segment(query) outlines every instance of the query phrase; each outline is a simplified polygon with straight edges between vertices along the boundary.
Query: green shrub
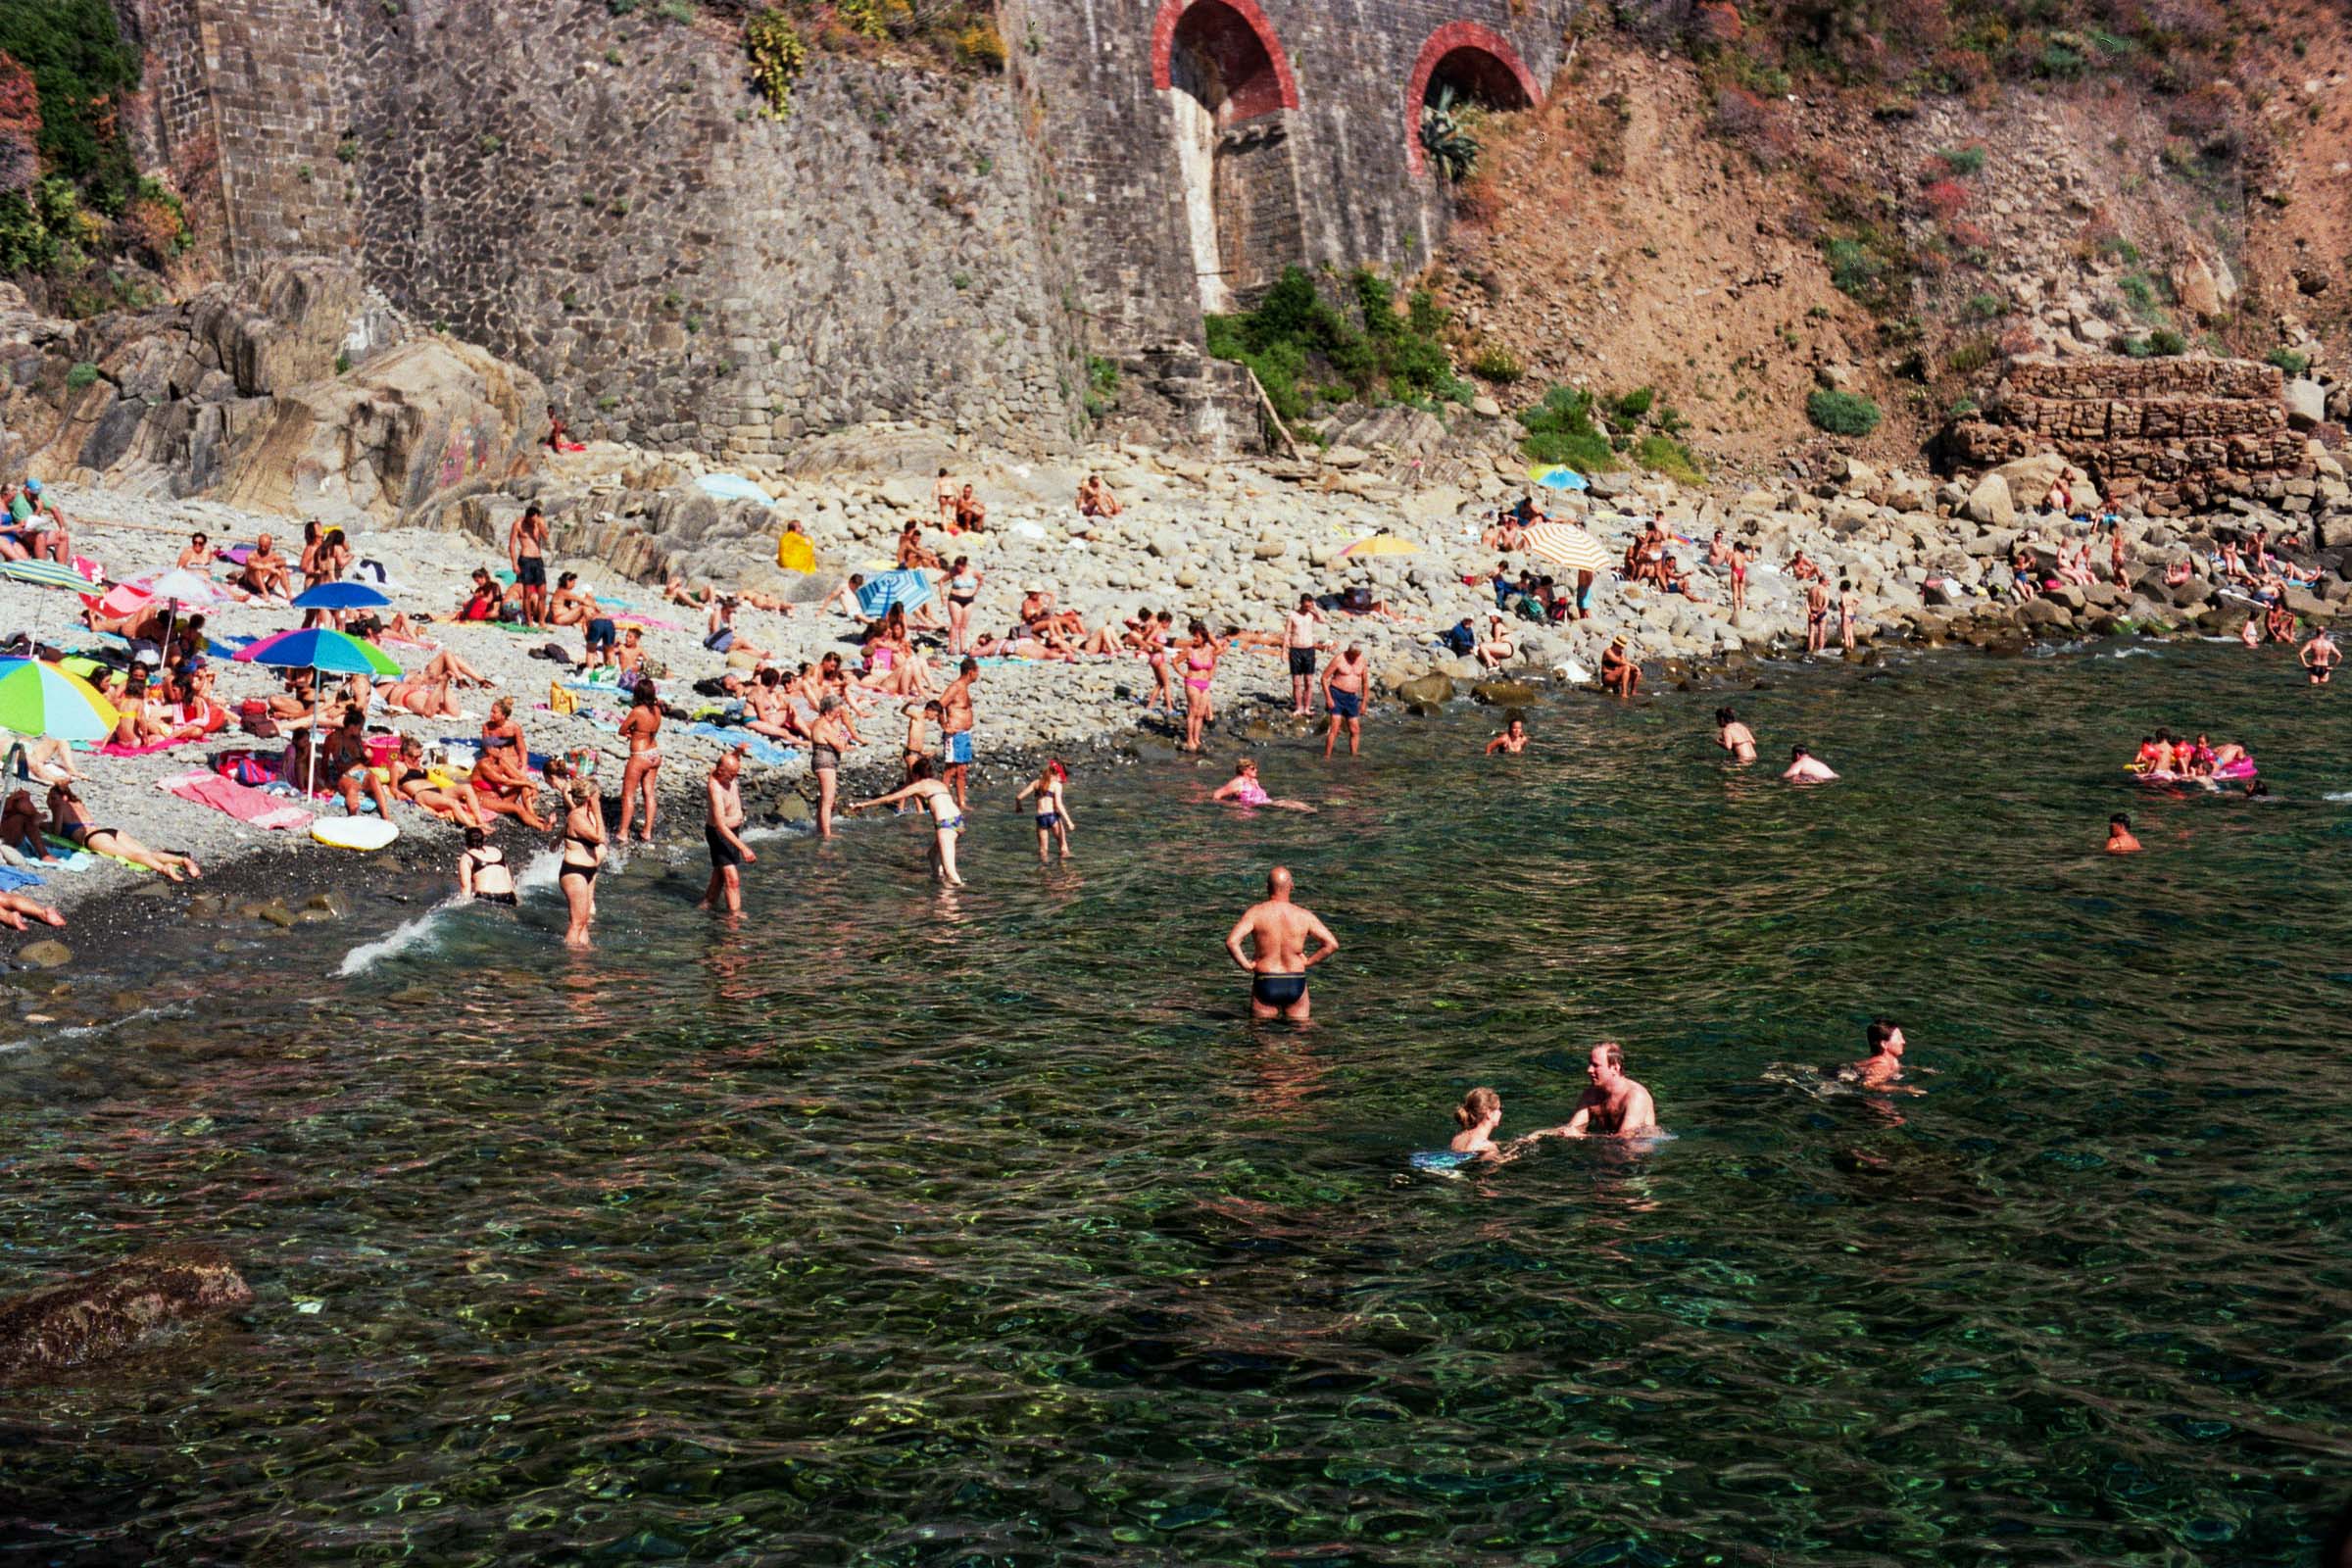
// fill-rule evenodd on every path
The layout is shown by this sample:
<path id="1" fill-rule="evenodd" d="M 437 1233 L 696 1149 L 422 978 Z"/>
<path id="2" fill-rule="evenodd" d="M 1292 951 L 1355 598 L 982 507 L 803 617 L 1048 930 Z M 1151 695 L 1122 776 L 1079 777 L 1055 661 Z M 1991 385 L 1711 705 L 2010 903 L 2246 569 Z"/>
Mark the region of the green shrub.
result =
<path id="1" fill-rule="evenodd" d="M 2134 359 L 2142 359 L 2151 357 L 2153 349 L 2149 339 L 2135 336 L 2128 336 L 2118 341 L 2118 350 L 2123 356 Z"/>
<path id="2" fill-rule="evenodd" d="M 679 24 L 692 24 L 697 14 L 694 8 L 683 0 L 664 0 L 656 9 L 656 14 L 668 21 Z"/>
<path id="3" fill-rule="evenodd" d="M 1666 435 L 1654 432 L 1642 436 L 1631 451 L 1634 461 L 1643 468 L 1687 485 L 1702 484 L 1706 477 L 1704 470 L 1686 446 Z"/>
<path id="4" fill-rule="evenodd" d="M 132 159 L 119 125 L 122 101 L 139 85 L 142 56 L 136 45 L 123 39 L 108 0 L 10 0 L 0 7 L 0 49 L 32 75 L 38 106 L 39 126 L 36 147 L 47 174 L 66 180 L 93 210 L 111 217 L 121 213 L 137 178 Z"/>
<path id="5" fill-rule="evenodd" d="M 2086 73 L 2090 62 L 2082 51 L 2065 43 L 2053 40 L 2045 44 L 2034 64 L 2034 74 L 2060 80 L 2080 80 Z"/>
<path id="6" fill-rule="evenodd" d="M 2168 327 L 2155 329 L 2150 335 L 2149 346 L 2152 355 L 2160 357 L 2173 357 L 2186 353 L 2187 341 L 2179 331 Z"/>
<path id="7" fill-rule="evenodd" d="M 1621 465 L 1607 438 L 1592 421 L 1593 399 L 1590 392 L 1554 384 L 1541 402 L 1518 415 L 1520 422 L 1527 433 L 1521 444 L 1522 455 L 1539 464 L 1561 464 L 1587 473 L 1610 470 Z"/>
<path id="8" fill-rule="evenodd" d="M 1816 389 L 1807 397 L 1806 410 L 1809 420 L 1817 427 L 1830 433 L 1850 436 L 1866 436 L 1877 428 L 1883 416 L 1878 405 L 1867 397 L 1827 389 Z"/>
<path id="9" fill-rule="evenodd" d="M 2120 236 L 2109 235 L 2100 239 L 2095 246 L 2095 254 L 2102 259 L 2120 260 L 2127 265 L 2137 264 L 2141 254 L 2134 243 Z"/>
<path id="10" fill-rule="evenodd" d="M 1000 33 L 993 22 L 983 20 L 969 24 L 956 39 L 956 54 L 964 64 L 993 72 L 1003 71 L 1007 61 L 1007 51 Z"/>
<path id="11" fill-rule="evenodd" d="M 2283 348 L 2275 348 L 2266 357 L 2267 363 L 2279 368 L 2288 377 L 2300 377 L 2310 368 L 2311 361 L 2309 356 Z"/>
<path id="12" fill-rule="evenodd" d="M 77 390 L 91 386 L 99 377 L 98 368 L 94 363 L 82 362 L 74 365 L 70 368 L 65 379 L 68 388 Z"/>
<path id="13" fill-rule="evenodd" d="M 1965 305 L 1964 314 L 1973 319 L 1987 320 L 1994 319 L 2006 315 L 2009 311 L 2006 302 L 1998 296 L 1985 292 L 1980 292 L 1970 296 Z"/>
<path id="14" fill-rule="evenodd" d="M 1986 151 L 1979 145 L 1939 149 L 1937 156 L 1951 172 L 1960 176 L 1973 176 L 1982 171 L 1986 161 Z"/>
<path id="15" fill-rule="evenodd" d="M 2161 314 L 2157 287 L 2153 280 L 2144 273 L 2134 272 L 2124 275 L 2119 281 L 2118 288 L 2134 315 L 2142 319 L 2148 319 Z"/>
<path id="16" fill-rule="evenodd" d="M 1525 364 L 1507 349 L 1491 345 L 1481 351 L 1473 360 L 1470 367 L 1472 373 L 1484 379 L 1500 384 L 1512 384 L 1525 376 Z"/>
<path id="17" fill-rule="evenodd" d="M 1948 355 L 1946 361 L 1947 369 L 1953 374 L 1968 375 L 1984 368 L 1991 363 L 1997 352 L 1997 344 L 1991 338 L 1975 338 L 1956 346 Z"/>
<path id="18" fill-rule="evenodd" d="M 1399 314 L 1393 285 L 1366 268 L 1346 279 L 1349 310 L 1324 300 L 1303 269 L 1291 268 L 1250 312 L 1205 318 L 1210 355 L 1250 366 L 1285 421 L 1308 416 L 1315 401 L 1467 401 L 1473 392 L 1455 376 L 1438 332 L 1445 317 L 1432 296 L 1417 292 Z M 1337 399 L 1327 395 L 1336 387 L 1348 395 Z"/>

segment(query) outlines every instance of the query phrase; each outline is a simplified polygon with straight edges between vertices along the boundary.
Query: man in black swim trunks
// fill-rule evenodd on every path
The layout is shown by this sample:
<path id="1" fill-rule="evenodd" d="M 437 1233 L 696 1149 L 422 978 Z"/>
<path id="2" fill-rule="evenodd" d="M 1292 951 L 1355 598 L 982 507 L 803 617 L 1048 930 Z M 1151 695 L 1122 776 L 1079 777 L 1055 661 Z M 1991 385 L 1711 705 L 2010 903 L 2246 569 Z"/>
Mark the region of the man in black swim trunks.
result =
<path id="1" fill-rule="evenodd" d="M 1313 912 L 1292 902 L 1293 877 L 1286 867 L 1276 865 L 1267 875 L 1267 898 L 1248 909 L 1228 934 L 1225 948 L 1236 963 L 1252 975 L 1250 1006 L 1253 1018 L 1263 1020 L 1279 1016 L 1303 1023 L 1311 1016 L 1306 970 L 1337 953 L 1338 941 Z M 1244 954 L 1244 938 L 1253 938 L 1254 956 Z M 1304 951 L 1310 938 L 1320 945 L 1311 956 Z"/>
<path id="2" fill-rule="evenodd" d="M 714 908 L 722 902 L 729 914 L 742 912 L 740 866 L 756 862 L 757 856 L 739 835 L 744 819 L 739 785 L 741 747 L 722 754 L 712 765 L 708 778 L 706 838 L 713 868 L 704 897 L 697 908 Z"/>
<path id="3" fill-rule="evenodd" d="M 527 508 L 511 528 L 508 551 L 520 598 L 525 623 L 534 628 L 548 625 L 548 604 L 544 553 L 549 531 L 540 507 L 533 505 Z"/>
<path id="4" fill-rule="evenodd" d="M 1297 609 L 1286 616 L 1284 642 L 1292 687 L 1293 716 L 1311 717 L 1318 630 L 1325 620 L 1310 595 L 1301 594 Z"/>

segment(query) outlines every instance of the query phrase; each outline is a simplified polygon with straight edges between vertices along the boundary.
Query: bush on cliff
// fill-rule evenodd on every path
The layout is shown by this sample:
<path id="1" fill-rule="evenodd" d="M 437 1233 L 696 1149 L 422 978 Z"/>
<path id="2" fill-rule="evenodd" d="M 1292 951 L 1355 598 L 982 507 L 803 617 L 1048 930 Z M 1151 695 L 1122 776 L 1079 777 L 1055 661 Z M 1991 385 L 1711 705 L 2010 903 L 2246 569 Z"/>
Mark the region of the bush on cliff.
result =
<path id="1" fill-rule="evenodd" d="M 1807 417 L 1817 427 L 1830 433 L 1848 436 L 1867 436 L 1877 428 L 1883 416 L 1879 406 L 1867 397 L 1827 389 L 1817 389 L 1808 396 L 1806 407 Z"/>
<path id="2" fill-rule="evenodd" d="M 1430 295 L 1416 291 L 1398 313 L 1393 285 L 1366 268 L 1348 276 L 1346 307 L 1323 297 L 1304 269 L 1289 268 L 1250 312 L 1205 317 L 1207 348 L 1212 357 L 1245 364 L 1255 375 L 1285 421 L 1310 416 L 1319 402 L 1468 402 L 1471 390 L 1453 374 L 1450 359 L 1439 337 L 1444 316 Z"/>
<path id="3" fill-rule="evenodd" d="M 122 102 L 139 85 L 141 62 L 138 50 L 123 40 L 108 0 L 10 0 L 0 7 L 0 51 L 30 73 L 37 94 L 39 126 L 36 144 L 47 173 L 73 181 L 88 206 L 110 217 L 121 212 L 129 197 L 137 175 L 118 122 Z"/>
<path id="4" fill-rule="evenodd" d="M 1593 397 L 1589 391 L 1556 384 L 1549 388 L 1542 401 L 1519 414 L 1519 421 L 1527 433 L 1521 444 L 1522 454 L 1535 463 L 1563 465 L 1583 472 L 1601 472 L 1621 466 L 1606 434 L 1592 422 Z"/>

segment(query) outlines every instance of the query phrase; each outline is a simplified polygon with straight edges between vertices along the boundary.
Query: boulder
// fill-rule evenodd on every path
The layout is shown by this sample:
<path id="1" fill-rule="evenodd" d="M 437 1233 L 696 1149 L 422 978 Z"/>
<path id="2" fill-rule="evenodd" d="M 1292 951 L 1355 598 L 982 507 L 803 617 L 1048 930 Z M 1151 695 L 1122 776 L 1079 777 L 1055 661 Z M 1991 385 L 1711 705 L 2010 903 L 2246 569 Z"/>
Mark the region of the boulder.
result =
<path id="1" fill-rule="evenodd" d="M 2210 323 L 2221 318 L 2224 307 L 2220 282 L 2213 270 L 2201 257 L 2191 256 L 2173 270 L 2172 280 L 2180 305 L 2203 321 Z"/>
<path id="2" fill-rule="evenodd" d="M 1525 707 L 1535 702 L 1537 697 L 1536 689 L 1524 681 L 1506 680 L 1486 680 L 1473 685 L 1472 696 L 1475 701 L 1488 706 L 1508 707 Z"/>
<path id="3" fill-rule="evenodd" d="M 2073 629 L 2075 621 L 2074 613 L 2064 605 L 2048 597 L 2041 597 L 2025 602 L 2016 612 L 2017 621 L 2024 626 L 2046 631 L 2067 631 Z"/>
<path id="4" fill-rule="evenodd" d="M 2007 462 L 1991 469 L 1990 473 L 2002 479 L 2007 486 L 2014 508 L 2038 509 L 2053 482 L 2069 472 L 2070 466 L 2063 456 L 2054 452 L 2042 452 Z"/>
<path id="5" fill-rule="evenodd" d="M 192 1246 L 152 1249 L 123 1262 L 0 1302 L 0 1379 L 64 1370 L 120 1355 L 168 1323 L 199 1321 L 251 1304 L 253 1293 L 225 1257 L 212 1249 Z"/>
<path id="6" fill-rule="evenodd" d="M 1965 514 L 1974 520 L 1988 527 L 2008 527 L 2014 522 L 2015 511 L 2009 486 L 2000 474 L 1992 472 L 1984 475 L 1971 491 L 1964 505 Z"/>
<path id="7" fill-rule="evenodd" d="M 42 939 L 27 944 L 18 951 L 17 957 L 20 963 L 29 968 L 46 969 L 62 967 L 72 962 L 74 956 L 72 951 L 65 943 L 52 939 Z"/>
<path id="8" fill-rule="evenodd" d="M 1438 705 L 1450 701 L 1454 695 L 1453 681 L 1445 674 L 1432 672 L 1407 681 L 1396 687 L 1395 695 L 1405 702 Z"/>
<path id="9" fill-rule="evenodd" d="M 546 394 L 537 377 L 476 346 L 437 336 L 398 347 L 348 375 L 281 390 L 265 417 L 232 439 L 215 499 L 242 509 L 370 524 L 430 523 L 441 507 L 528 471 L 548 417 Z"/>
<path id="10" fill-rule="evenodd" d="M 2283 395 L 2289 425 L 2296 430 L 2309 430 L 2326 420 L 2326 393 L 2318 382 L 2307 377 L 2296 377 L 2285 382 Z"/>

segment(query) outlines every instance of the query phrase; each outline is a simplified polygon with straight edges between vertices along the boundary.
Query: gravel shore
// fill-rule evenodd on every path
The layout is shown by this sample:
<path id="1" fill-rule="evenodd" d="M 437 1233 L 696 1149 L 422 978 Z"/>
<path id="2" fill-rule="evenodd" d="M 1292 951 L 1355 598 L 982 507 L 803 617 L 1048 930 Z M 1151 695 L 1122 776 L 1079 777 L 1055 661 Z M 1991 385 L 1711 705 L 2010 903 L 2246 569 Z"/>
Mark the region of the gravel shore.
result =
<path id="1" fill-rule="evenodd" d="M 1862 591 L 1866 637 L 1934 631 L 1948 600 L 1995 602 L 2007 551 L 2034 519 L 2001 528 L 1898 510 L 1933 505 L 1926 494 L 1870 502 L 1861 474 L 1826 503 L 1789 486 L 1730 500 L 1654 481 L 1547 501 L 1619 550 L 1640 518 L 1664 517 L 1684 565 L 1698 565 L 1714 526 L 1757 548 L 1745 613 L 1731 614 L 1720 579 L 1700 570 L 1701 599 L 1603 584 L 1593 620 L 1546 626 L 1511 621 L 1519 656 L 1501 672 L 1449 657 L 1435 636 L 1466 615 L 1483 631 L 1494 602 L 1484 578 L 1499 558 L 1478 540 L 1493 512 L 1527 489 L 1505 462 L 1460 482 L 1410 490 L 1304 477 L 1297 465 L 1202 464 L 1119 448 L 1062 471 L 973 462 L 968 472 L 992 502 L 987 533 L 953 538 L 930 526 L 924 539 L 947 560 L 967 553 L 984 576 L 972 623 L 984 635 L 1004 632 L 1026 586 L 1050 587 L 1091 626 L 1146 609 L 1270 632 L 1298 597 L 1364 584 L 1396 616 L 1332 614 L 1331 643 L 1364 645 L 1382 691 L 1434 672 L 1455 680 L 1588 680 L 1610 637 L 1625 632 L 1638 655 L 1674 677 L 1740 655 L 1802 650 L 1803 595 L 1783 568 L 1797 547 Z M 265 831 L 157 790 L 156 780 L 205 765 L 206 754 L 244 743 L 232 728 L 205 742 L 144 757 L 80 759 L 93 817 L 193 858 L 211 872 L 241 861 L 240 889 L 290 891 L 445 877 L 460 845 L 457 830 L 403 803 L 394 812 L 403 838 L 382 856 L 357 857 L 318 845 L 304 831 Z M 593 753 L 610 807 L 623 769 L 617 698 L 583 693 L 579 714 L 549 711 L 550 684 L 567 672 L 531 655 L 551 641 L 579 652 L 578 629 L 528 635 L 452 619 L 475 565 L 504 565 L 504 547 L 469 534 L 385 529 L 354 534 L 357 557 L 384 563 L 399 609 L 436 617 L 424 630 L 512 694 L 534 753 Z M 791 575 L 746 551 L 733 581 L 766 585 L 793 602 L 788 612 L 740 610 L 739 635 L 789 666 L 835 649 L 855 660 L 852 618 L 815 604 L 851 571 L 886 568 L 901 525 L 929 512 L 929 481 L 863 475 L 762 478 L 776 520 L 802 518 L 818 554 L 815 573 Z M 1072 663 L 991 663 L 977 686 L 979 780 L 1010 779 L 1044 753 L 1082 762 L 1128 741 L 1152 682 L 1142 660 L 1099 658 Z M 82 553 L 119 579 L 172 564 L 193 529 L 224 545 L 265 532 L 298 543 L 300 525 L 220 506 L 56 486 Z M 562 532 L 549 570 L 579 569 L 583 586 L 655 623 L 643 633 L 666 700 L 687 710 L 714 706 L 691 689 L 729 665 L 703 646 L 701 613 L 590 561 L 565 559 Z M 1219 750 L 1289 727 L 1286 664 L 1271 651 L 1235 652 L 1218 669 Z M 701 823 L 701 780 L 724 743 L 673 721 L 663 728 L 662 837 L 690 840 Z M 71 650 L 104 645 L 77 625 L 74 595 L 0 579 L 0 633 L 23 629 Z M 897 698 L 878 698 L 844 770 L 844 792 L 897 782 L 904 730 Z M 803 824 L 813 783 L 797 752 L 778 765 L 749 764 L 745 792 L 756 822 Z M 102 859 L 32 891 L 75 910 L 114 891 L 155 892 L 160 878 Z M 257 636 L 298 623 L 286 608 L 229 604 L 206 609 L 209 634 Z M 467 691 L 468 719 L 372 718 L 429 741 L 472 737 L 494 692 Z M 1081 519 L 1070 498 L 1088 468 L 1103 472 L 1128 505 L 1115 519 Z M 559 482 L 589 485 L 644 455 L 597 448 L 550 466 Z M 274 688 L 274 672 L 220 660 L 216 693 L 228 704 Z M 1377 532 L 1405 540 L 1411 553 L 1348 560 L 1348 545 Z M 2173 536 L 2134 520 L 2134 552 L 2146 561 Z M 393 643 L 386 650 L 412 667 L 430 650 Z M 696 484 L 703 465 L 683 458 L 676 483 Z M 501 839 L 515 854 L 527 835 L 509 821 Z"/>

